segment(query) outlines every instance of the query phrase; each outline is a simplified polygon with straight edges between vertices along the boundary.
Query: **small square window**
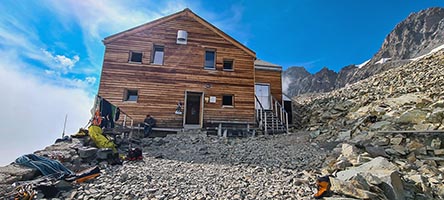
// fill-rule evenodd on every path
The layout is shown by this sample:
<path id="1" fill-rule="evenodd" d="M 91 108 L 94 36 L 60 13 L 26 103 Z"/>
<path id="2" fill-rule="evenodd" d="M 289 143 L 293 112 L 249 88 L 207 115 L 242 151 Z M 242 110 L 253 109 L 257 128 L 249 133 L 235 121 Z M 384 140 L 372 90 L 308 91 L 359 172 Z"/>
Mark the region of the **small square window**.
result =
<path id="1" fill-rule="evenodd" d="M 137 102 L 138 98 L 138 90 L 132 90 L 126 89 L 124 93 L 124 101 Z"/>
<path id="2" fill-rule="evenodd" d="M 152 63 L 154 64 L 163 65 L 164 59 L 164 47 L 162 46 L 154 45 L 153 52 L 153 56 Z"/>
<path id="3" fill-rule="evenodd" d="M 230 71 L 234 70 L 233 69 L 233 63 L 234 63 L 232 59 L 224 59 L 223 64 L 223 70 Z"/>
<path id="4" fill-rule="evenodd" d="M 227 106 L 229 107 L 232 106 L 230 107 L 234 106 L 234 96 L 232 95 L 223 95 L 222 102 L 222 106 Z"/>
<path id="5" fill-rule="evenodd" d="M 204 68 L 209 69 L 215 69 L 215 64 L 216 52 L 213 50 L 206 50 L 205 53 L 205 59 Z"/>
<path id="6" fill-rule="evenodd" d="M 142 61 L 142 55 L 144 55 L 140 52 L 136 52 L 130 51 L 130 60 L 128 61 L 133 62 L 141 63 Z"/>

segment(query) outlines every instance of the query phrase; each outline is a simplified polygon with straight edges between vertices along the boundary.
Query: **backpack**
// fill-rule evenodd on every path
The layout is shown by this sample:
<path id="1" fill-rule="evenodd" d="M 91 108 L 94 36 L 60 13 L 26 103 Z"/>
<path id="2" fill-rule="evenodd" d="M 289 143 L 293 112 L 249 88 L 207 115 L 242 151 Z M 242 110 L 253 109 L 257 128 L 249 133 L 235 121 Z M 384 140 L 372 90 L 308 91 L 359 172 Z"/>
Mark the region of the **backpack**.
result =
<path id="1" fill-rule="evenodd" d="M 138 148 L 131 148 L 128 153 L 126 157 L 126 160 L 130 161 L 141 160 L 143 159 L 142 150 Z"/>

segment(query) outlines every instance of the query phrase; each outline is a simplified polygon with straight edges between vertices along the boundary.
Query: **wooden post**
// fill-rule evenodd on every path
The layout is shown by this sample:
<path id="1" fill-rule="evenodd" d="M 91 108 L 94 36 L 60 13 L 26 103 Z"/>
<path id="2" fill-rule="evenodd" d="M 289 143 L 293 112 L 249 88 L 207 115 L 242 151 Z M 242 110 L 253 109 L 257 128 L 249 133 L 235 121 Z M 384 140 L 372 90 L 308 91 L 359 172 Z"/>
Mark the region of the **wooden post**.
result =
<path id="1" fill-rule="evenodd" d="M 123 123 L 123 127 L 127 127 L 126 126 L 127 115 L 125 113 Z"/>

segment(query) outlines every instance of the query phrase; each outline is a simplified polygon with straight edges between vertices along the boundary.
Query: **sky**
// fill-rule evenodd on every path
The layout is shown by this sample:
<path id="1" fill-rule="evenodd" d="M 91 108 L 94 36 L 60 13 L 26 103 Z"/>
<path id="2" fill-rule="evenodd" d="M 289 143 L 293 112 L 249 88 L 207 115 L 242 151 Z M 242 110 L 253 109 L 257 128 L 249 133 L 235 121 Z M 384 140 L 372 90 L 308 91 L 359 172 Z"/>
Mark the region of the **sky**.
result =
<path id="1" fill-rule="evenodd" d="M 0 72 L 0 103 L 3 112 L 0 116 L 0 165 L 8 164 L 21 155 L 35 151 L 53 143 L 62 134 L 65 115 L 68 115 L 66 133 L 71 134 L 87 124 L 94 96 L 97 92 L 104 52 L 103 39 L 108 36 L 156 19 L 188 8 L 257 53 L 258 58 L 280 65 L 285 69 L 291 66 L 303 66 L 313 73 L 325 67 L 338 71 L 344 66 L 351 64 L 359 64 L 371 58 L 380 47 L 386 35 L 401 21 L 411 13 L 434 6 L 444 7 L 444 0 L 335 0 L 282 0 L 278 2 L 255 0 L 236 1 L 232 0 L 222 1 L 188 0 L 171 1 L 145 0 L 121 1 L 111 0 L 48 0 L 32 1 L 20 0 L 4 0 L 0 5 Z"/>

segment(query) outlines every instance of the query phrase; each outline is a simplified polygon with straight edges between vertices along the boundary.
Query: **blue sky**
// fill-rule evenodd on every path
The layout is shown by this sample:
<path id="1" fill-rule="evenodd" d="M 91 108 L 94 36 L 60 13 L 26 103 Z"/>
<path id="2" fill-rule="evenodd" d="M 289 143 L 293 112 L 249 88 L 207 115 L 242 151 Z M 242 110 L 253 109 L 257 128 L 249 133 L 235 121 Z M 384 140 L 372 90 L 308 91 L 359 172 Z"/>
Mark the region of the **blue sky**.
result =
<path id="1" fill-rule="evenodd" d="M 0 91 L 4 97 L 0 99 L 0 104 L 6 106 L 0 118 L 0 132 L 3 138 L 0 144 L 0 153 L 4 160 L 0 160 L 0 165 L 9 162 L 20 154 L 27 153 L 52 143 L 62 132 L 64 115 L 68 114 L 68 123 L 67 132 L 73 133 L 88 121 L 92 98 L 97 91 L 104 50 L 101 40 L 105 37 L 127 29 L 176 12 L 188 7 L 202 17 L 256 52 L 258 58 L 287 67 L 292 66 L 304 66 L 311 72 L 315 72 L 326 66 L 336 71 L 349 64 L 359 64 L 371 58 L 380 47 L 385 37 L 397 24 L 411 13 L 433 6 L 444 6 L 444 0 L 370 0 L 366 1 L 344 0 L 331 1 L 327 0 L 261 1 L 201 1 L 135 0 L 131 1 L 85 0 L 43 0 L 39 1 L 5 0 L 0 5 Z"/>

